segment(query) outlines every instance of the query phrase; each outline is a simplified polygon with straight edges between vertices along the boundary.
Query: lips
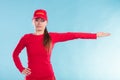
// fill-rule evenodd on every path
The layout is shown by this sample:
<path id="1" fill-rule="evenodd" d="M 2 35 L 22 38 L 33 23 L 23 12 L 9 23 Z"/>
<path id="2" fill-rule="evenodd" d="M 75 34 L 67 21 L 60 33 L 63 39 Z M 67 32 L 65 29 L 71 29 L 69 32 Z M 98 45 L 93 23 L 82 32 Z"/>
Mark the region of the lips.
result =
<path id="1" fill-rule="evenodd" d="M 42 26 L 37 26 L 37 28 L 42 28 Z"/>

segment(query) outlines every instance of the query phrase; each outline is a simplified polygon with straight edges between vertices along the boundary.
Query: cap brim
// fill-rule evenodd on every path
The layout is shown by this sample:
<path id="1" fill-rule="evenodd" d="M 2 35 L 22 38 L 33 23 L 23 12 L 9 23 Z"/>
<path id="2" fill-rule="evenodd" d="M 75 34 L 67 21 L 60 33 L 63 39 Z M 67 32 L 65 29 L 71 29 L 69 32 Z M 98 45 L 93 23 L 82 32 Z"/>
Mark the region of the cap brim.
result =
<path id="1" fill-rule="evenodd" d="M 45 20 L 46 20 L 48 19 L 43 16 L 34 16 L 33 19 L 41 18 Z"/>

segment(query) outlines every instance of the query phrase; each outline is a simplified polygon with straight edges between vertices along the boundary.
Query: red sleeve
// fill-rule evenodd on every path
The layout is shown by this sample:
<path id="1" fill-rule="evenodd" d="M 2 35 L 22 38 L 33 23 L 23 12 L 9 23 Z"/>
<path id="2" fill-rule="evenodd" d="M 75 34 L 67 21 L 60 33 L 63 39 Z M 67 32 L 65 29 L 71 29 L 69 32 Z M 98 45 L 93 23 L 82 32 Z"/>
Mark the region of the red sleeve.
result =
<path id="1" fill-rule="evenodd" d="M 80 38 L 81 39 L 96 39 L 97 38 L 96 33 L 89 33 L 75 32 L 67 32 L 65 33 L 53 33 L 52 32 L 51 37 L 54 43 L 58 42 L 62 42 L 66 41 Z"/>
<path id="2" fill-rule="evenodd" d="M 12 54 L 14 62 L 16 66 L 19 70 L 21 73 L 23 69 L 25 69 L 22 65 L 21 61 L 20 60 L 19 55 L 24 47 L 25 47 L 25 34 L 20 40 L 13 52 L 13 56 Z"/>

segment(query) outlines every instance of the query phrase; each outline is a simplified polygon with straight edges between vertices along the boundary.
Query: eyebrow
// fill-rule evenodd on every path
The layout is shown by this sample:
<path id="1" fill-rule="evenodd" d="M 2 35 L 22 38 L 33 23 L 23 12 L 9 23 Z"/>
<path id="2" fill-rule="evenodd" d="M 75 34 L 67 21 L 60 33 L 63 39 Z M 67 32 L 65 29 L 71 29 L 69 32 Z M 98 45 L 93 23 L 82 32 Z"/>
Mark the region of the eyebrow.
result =
<path id="1" fill-rule="evenodd" d="M 45 20 L 42 18 L 37 18 L 34 20 L 40 19 Z"/>

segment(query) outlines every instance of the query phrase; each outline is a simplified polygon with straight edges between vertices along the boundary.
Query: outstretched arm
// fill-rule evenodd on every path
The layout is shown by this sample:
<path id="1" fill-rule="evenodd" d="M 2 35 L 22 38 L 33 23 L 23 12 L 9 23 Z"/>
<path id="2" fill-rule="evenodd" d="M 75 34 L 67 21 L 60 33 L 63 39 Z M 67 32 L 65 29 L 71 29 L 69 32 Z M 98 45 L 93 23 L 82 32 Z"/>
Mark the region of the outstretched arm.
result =
<path id="1" fill-rule="evenodd" d="M 76 32 L 69 32 L 61 33 L 53 32 L 55 33 L 50 33 L 50 35 L 52 39 L 53 43 L 59 42 L 63 42 L 66 41 L 80 38 L 83 39 L 96 39 L 97 38 L 97 34 L 95 33 L 90 33 Z"/>
<path id="2" fill-rule="evenodd" d="M 66 41 L 80 38 L 83 39 L 95 39 L 99 37 L 105 37 L 110 35 L 110 33 L 100 32 L 94 33 L 90 33 L 76 32 L 71 32 L 61 33 L 53 32 L 55 33 L 50 33 L 52 40 L 54 43 L 58 42 L 62 42 Z"/>

